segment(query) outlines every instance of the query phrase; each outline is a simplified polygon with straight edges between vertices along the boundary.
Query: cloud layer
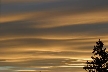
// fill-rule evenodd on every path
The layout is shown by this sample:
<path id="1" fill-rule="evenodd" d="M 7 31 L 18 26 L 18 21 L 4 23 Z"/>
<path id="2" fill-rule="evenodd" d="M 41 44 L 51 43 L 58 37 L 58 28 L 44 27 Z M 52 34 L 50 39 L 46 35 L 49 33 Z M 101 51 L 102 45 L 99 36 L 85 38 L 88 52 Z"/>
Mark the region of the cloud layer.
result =
<path id="1" fill-rule="evenodd" d="M 16 0 L 18 1 L 12 0 L 1 0 L 1 5 L 0 32 L 0 72 L 40 72 L 38 71 L 47 72 L 68 72 L 72 71 L 79 72 L 83 72 L 85 71 L 81 68 L 85 65 L 86 60 L 91 60 L 90 57 L 92 54 L 92 50 L 95 43 L 100 38 L 104 43 L 106 48 L 108 48 L 108 18 L 108 0 L 103 0 L 105 1 L 99 0 L 89 0 L 91 1 L 83 0 L 25 0 Z"/>

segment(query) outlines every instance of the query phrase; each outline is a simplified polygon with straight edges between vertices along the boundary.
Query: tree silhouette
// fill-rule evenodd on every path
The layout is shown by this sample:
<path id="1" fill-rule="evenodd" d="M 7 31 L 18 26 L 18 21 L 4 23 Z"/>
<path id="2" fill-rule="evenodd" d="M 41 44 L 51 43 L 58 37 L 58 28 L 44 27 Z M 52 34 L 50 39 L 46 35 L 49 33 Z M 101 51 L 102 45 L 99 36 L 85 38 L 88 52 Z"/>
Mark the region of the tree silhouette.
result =
<path id="1" fill-rule="evenodd" d="M 92 60 L 91 62 L 87 61 L 86 64 L 88 64 L 84 67 L 82 68 L 84 69 L 88 72 L 108 72 L 108 53 L 106 52 L 106 48 L 103 48 L 103 44 L 104 45 L 102 41 L 101 42 L 99 38 L 99 41 L 95 43 L 97 44 L 95 45 L 92 53 L 95 55 L 91 56 Z"/>

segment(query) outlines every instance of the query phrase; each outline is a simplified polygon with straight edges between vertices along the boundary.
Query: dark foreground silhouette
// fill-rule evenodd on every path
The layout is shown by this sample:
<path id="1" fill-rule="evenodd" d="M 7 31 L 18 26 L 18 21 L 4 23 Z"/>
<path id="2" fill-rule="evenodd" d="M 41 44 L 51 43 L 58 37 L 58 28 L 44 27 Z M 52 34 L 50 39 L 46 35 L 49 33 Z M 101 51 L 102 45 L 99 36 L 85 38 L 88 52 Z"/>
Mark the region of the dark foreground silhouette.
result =
<path id="1" fill-rule="evenodd" d="M 88 64 L 84 67 L 82 68 L 84 69 L 88 72 L 108 72 L 108 53 L 106 52 L 106 48 L 103 48 L 103 44 L 104 45 L 102 41 L 100 41 L 100 38 L 98 42 L 96 42 L 96 46 L 95 44 L 92 54 L 93 52 L 94 56 L 91 56 L 92 60 L 91 62 L 87 61 L 86 64 Z"/>

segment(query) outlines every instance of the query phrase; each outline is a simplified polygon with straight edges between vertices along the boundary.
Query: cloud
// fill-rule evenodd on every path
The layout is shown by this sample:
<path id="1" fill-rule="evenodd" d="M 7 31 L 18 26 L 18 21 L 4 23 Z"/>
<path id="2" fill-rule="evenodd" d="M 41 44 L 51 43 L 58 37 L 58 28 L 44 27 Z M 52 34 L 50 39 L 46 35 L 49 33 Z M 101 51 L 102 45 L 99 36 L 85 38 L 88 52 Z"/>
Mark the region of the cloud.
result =
<path id="1" fill-rule="evenodd" d="M 101 9 L 99 10 L 94 11 L 90 12 L 92 11 L 88 12 L 74 13 L 68 14 L 68 12 L 64 13 L 61 15 L 56 14 L 52 14 L 51 17 L 48 17 L 48 15 L 45 19 L 44 17 L 36 21 L 36 23 L 39 25 L 35 25 L 32 27 L 36 27 L 39 28 L 37 27 L 42 28 L 54 27 L 63 26 L 71 25 L 82 24 L 88 24 L 101 23 L 108 22 L 107 12 L 108 12 L 107 10 L 102 10 L 101 12 Z M 32 17 L 33 21 L 32 19 L 31 22 L 35 23 L 35 20 L 34 22 L 35 18 L 33 19 Z M 56 15 L 55 17 L 52 15 Z M 62 12 L 58 13 L 60 14 Z"/>
<path id="2" fill-rule="evenodd" d="M 18 1 L 10 0 L 2 0 L 1 6 L 0 33 L 0 71 L 3 72 L 26 72 L 24 71 L 32 72 L 36 71 L 38 72 L 41 70 L 44 72 L 59 72 L 59 71 L 63 72 L 72 71 L 79 72 L 83 72 L 82 66 L 83 67 L 86 60 L 91 60 L 92 53 L 91 53 L 96 41 L 98 41 L 99 37 L 104 43 L 106 48 L 107 46 L 108 48 L 108 37 L 107 39 L 108 33 L 108 13 L 107 15 L 108 11 L 107 9 L 108 5 L 108 0 L 103 0 L 105 1 L 99 0 L 89 0 L 91 1 L 83 0 L 25 0 L 16 0 Z"/>
<path id="3" fill-rule="evenodd" d="M 28 16 L 30 19 L 31 15 L 29 14 L 20 14 L 22 15 L 18 14 L 14 16 L 11 15 L 7 16 L 5 16 L 1 17 L 0 22 L 1 23 L 10 22 L 23 20 L 28 19 Z"/>
<path id="4" fill-rule="evenodd" d="M 57 58 L 53 59 L 42 59 L 32 60 L 32 59 L 27 61 L 17 62 L 0 62 L 1 63 L 0 67 L 1 65 L 3 69 L 4 67 L 12 70 L 41 70 L 39 69 L 43 70 L 46 69 L 47 70 L 62 66 L 69 66 L 68 64 L 72 64 L 70 66 L 76 66 L 81 64 L 84 65 L 81 63 L 85 63 L 83 62 L 76 63 L 78 62 L 77 59 L 70 59 L 60 58 Z M 12 67 L 6 67 L 7 65 L 10 66 Z"/>
<path id="5" fill-rule="evenodd" d="M 66 10 L 72 9 L 70 10 L 75 11 L 82 10 L 80 11 L 86 10 L 90 10 L 100 8 L 105 8 L 106 6 L 106 9 L 108 5 L 107 4 L 108 1 L 106 0 L 103 1 L 99 0 L 94 0 L 96 1 L 92 0 L 88 1 L 84 0 L 76 1 L 78 0 L 58 0 L 60 1 L 56 0 L 44 0 L 46 1 L 42 0 L 30 0 L 32 1 L 27 0 L 26 3 L 24 0 L 20 0 L 16 1 L 12 0 L 6 1 L 8 0 L 2 0 L 2 3 L 6 3 L 6 2 L 10 4 L 2 4 L 1 10 L 3 11 L 1 12 L 5 12 L 4 13 L 8 11 L 8 12 L 12 11 L 10 12 L 14 11 L 12 12 L 19 12 L 20 11 L 21 12 L 26 11 L 26 12 L 30 11 L 45 10 L 53 10 L 51 9 L 55 10 L 53 9 L 57 10 L 61 10 L 59 9 L 63 10 L 64 8 L 64 12 Z M 8 7 L 8 10 L 7 9 Z"/>
<path id="6" fill-rule="evenodd" d="M 16 71 L 10 70 L 0 70 L 2 72 L 14 72 Z"/>
<path id="7" fill-rule="evenodd" d="M 67 39 L 65 38 L 69 39 L 80 38 L 89 37 L 87 38 L 97 36 L 99 39 L 102 36 L 107 36 L 107 23 L 103 23 L 87 24 L 71 25 L 57 27 L 49 28 L 34 28 L 33 25 L 36 25 L 31 23 L 29 24 L 28 22 L 22 21 L 14 21 L 16 22 L 2 23 L 1 26 L 1 31 L 0 29 L 1 33 L 1 39 L 10 38 L 22 38 L 20 37 L 25 38 L 23 37 L 30 38 L 36 38 L 51 39 Z"/>
<path id="8" fill-rule="evenodd" d="M 4 59 L 0 59 L 0 62 L 7 61 Z"/>
<path id="9" fill-rule="evenodd" d="M 5 3 L 9 4 L 7 3 L 25 3 L 36 2 L 36 3 L 39 2 L 45 2 L 54 1 L 56 0 L 25 0 L 27 1 L 23 0 L 17 0 L 19 1 L 11 0 L 6 1 L 8 0 L 2 0 L 0 1 L 4 4 Z"/>
<path id="10" fill-rule="evenodd" d="M 46 28 L 62 26 L 72 25 L 81 24 L 90 24 L 99 23 L 103 23 L 107 22 L 106 23 L 108 22 L 108 18 L 107 14 L 108 10 L 104 9 L 104 10 L 101 9 L 99 10 L 81 13 L 74 13 L 68 14 L 68 11 L 66 11 L 61 14 L 59 14 L 63 11 L 58 11 L 58 12 L 54 10 L 55 11 L 45 11 L 41 12 L 43 11 L 35 12 L 30 12 L 19 14 L 14 15 L 16 14 L 14 14 L 10 15 L 12 14 L 5 16 L 4 15 L 1 17 L 1 21 L 0 21 L 1 23 L 6 22 L 14 22 L 16 21 L 29 23 L 33 25 L 33 27 L 38 28 Z"/>
<path id="11" fill-rule="evenodd" d="M 16 51 L 20 50 L 19 51 L 27 50 L 25 51 L 32 50 L 41 50 L 46 51 L 44 50 L 48 51 L 47 50 L 51 51 L 49 50 L 54 51 L 56 51 L 59 50 L 57 51 L 61 50 L 59 51 L 64 50 L 62 51 L 67 50 L 68 51 L 69 50 L 73 50 L 73 51 L 81 48 L 85 48 L 91 46 L 93 46 L 95 43 L 94 39 L 88 40 L 89 39 L 85 40 L 81 39 L 83 40 L 78 39 L 80 40 L 70 39 L 63 39 L 65 40 L 61 39 L 56 39 L 58 40 L 54 39 L 45 39 L 31 38 L 18 38 L 20 39 L 16 39 L 2 40 L 0 41 L 1 45 L 0 44 L 1 50 L 1 51 L 5 51 L 6 53 L 6 51 L 10 51 L 11 49 L 11 51 L 15 50 L 13 51 L 18 50 Z M 106 42 L 108 41 L 107 38 L 105 37 L 102 38 L 107 40 L 103 40 Z M 10 48 L 10 50 L 8 50 L 7 47 L 8 48 Z M 31 49 L 28 48 L 32 47 L 31 48 Z M 87 48 L 90 49 L 92 48 Z M 7 50 L 4 50 L 6 49 L 7 49 Z M 96 41 L 96 38 L 95 39 Z"/>

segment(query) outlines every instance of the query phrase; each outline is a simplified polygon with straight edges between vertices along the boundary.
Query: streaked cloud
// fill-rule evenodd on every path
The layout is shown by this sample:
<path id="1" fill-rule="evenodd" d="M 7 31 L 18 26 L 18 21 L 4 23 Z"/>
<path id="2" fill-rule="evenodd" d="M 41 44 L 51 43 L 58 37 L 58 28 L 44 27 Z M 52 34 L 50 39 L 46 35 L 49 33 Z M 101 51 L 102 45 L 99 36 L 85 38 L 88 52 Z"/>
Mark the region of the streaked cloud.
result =
<path id="1" fill-rule="evenodd" d="M 48 18 L 48 17 L 43 20 L 44 19 L 40 20 L 42 19 L 39 20 L 39 25 L 36 25 L 36 27 L 41 27 L 39 28 L 44 27 L 49 27 L 64 26 L 70 25 L 83 24 L 91 24 L 98 23 L 102 22 L 100 23 L 104 22 L 108 22 L 108 14 L 107 16 L 108 10 L 106 11 L 101 11 L 87 12 L 83 13 L 79 14 L 81 13 L 76 14 L 72 14 L 66 15 L 65 14 L 61 16 L 56 16 L 52 17 L 54 16 Z"/>
<path id="2" fill-rule="evenodd" d="M 94 46 L 96 41 L 100 38 L 104 43 L 106 48 L 108 48 L 108 18 L 108 0 L 103 0 L 105 1 L 99 0 L 89 0 L 91 1 L 83 0 L 25 0 L 1 0 L 1 5 L 0 32 L 0 72 L 40 72 L 38 71 L 47 72 L 67 72 L 72 71 L 79 72 L 83 72 L 85 71 L 81 68 L 85 65 L 86 60 L 91 60 L 93 46 Z"/>

